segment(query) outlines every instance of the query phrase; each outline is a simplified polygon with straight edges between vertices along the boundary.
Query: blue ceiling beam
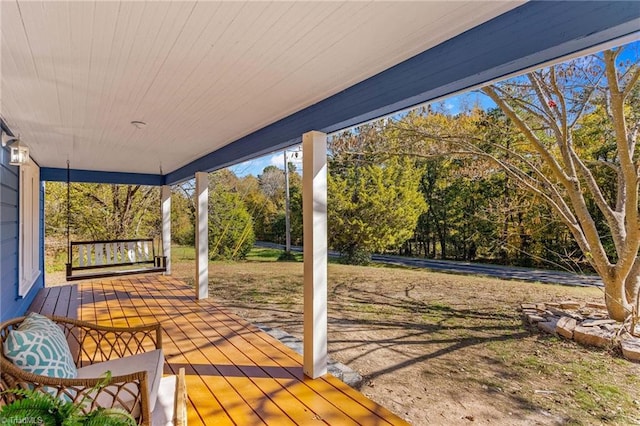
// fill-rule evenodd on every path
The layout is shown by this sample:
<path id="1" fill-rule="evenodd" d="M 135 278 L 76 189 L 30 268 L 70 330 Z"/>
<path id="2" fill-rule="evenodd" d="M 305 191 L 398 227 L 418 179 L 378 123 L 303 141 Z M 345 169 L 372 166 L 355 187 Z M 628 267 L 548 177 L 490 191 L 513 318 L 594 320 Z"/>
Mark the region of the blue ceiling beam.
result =
<path id="1" fill-rule="evenodd" d="M 174 184 L 193 177 L 195 172 L 216 170 L 300 143 L 302 133 L 314 130 L 330 133 L 440 98 L 531 67 L 640 31 L 640 1 L 532 1 L 510 11 L 330 97 L 235 141 L 188 164 L 165 175 L 166 184 Z"/>
<path id="2" fill-rule="evenodd" d="M 71 182 L 94 183 L 117 184 L 128 184 L 158 186 L 163 185 L 165 181 L 162 175 L 134 173 L 112 172 L 98 171 L 75 169 L 69 169 L 69 179 Z M 67 169 L 44 167 L 40 169 L 40 181 L 51 182 L 67 182 Z"/>

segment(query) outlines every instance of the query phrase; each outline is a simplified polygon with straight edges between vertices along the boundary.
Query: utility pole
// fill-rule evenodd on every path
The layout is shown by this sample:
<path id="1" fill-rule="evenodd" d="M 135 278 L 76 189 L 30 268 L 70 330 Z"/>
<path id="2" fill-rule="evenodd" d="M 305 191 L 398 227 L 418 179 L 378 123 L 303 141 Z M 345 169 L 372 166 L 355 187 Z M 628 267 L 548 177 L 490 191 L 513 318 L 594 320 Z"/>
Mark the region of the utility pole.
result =
<path id="1" fill-rule="evenodd" d="M 284 167 L 285 189 L 285 213 L 286 245 L 285 249 L 286 253 L 290 253 L 291 249 L 291 241 L 290 218 L 290 201 L 289 180 L 288 161 L 287 156 L 287 152 L 285 149 L 284 154 Z"/>

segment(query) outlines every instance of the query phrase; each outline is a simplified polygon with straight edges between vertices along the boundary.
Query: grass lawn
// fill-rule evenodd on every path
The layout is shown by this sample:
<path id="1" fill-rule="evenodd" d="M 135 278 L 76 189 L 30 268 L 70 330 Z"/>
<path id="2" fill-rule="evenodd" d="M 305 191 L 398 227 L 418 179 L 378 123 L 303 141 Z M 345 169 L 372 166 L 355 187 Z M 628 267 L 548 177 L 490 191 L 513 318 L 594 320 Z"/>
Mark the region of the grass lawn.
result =
<path id="1" fill-rule="evenodd" d="M 472 422 L 500 424 L 637 424 L 640 420 L 640 366 L 601 350 L 584 348 L 572 342 L 541 334 L 523 324 L 519 310 L 520 303 L 560 300 L 603 301 L 603 290 L 521 282 L 437 273 L 416 269 L 378 266 L 362 267 L 330 263 L 328 296 L 329 310 L 329 350 L 332 357 L 352 367 L 366 378 L 360 391 L 416 424 L 466 424 Z M 210 266 L 210 296 L 247 319 L 283 329 L 302 338 L 302 262 L 276 262 L 280 250 L 254 249 L 245 262 L 212 262 Z M 188 282 L 193 283 L 193 249 L 175 248 L 172 273 Z"/>

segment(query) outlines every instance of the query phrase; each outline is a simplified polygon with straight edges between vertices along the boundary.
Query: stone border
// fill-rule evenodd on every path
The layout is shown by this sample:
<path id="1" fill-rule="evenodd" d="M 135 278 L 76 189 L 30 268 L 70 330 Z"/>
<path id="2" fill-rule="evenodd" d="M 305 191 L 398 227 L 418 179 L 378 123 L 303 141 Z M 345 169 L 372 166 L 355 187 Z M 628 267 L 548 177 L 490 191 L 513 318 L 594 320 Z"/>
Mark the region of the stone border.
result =
<path id="1" fill-rule="evenodd" d="M 329 358 L 327 368 L 329 373 L 331 374 L 353 388 L 358 389 L 361 385 L 363 380 L 361 375 L 347 366 Z M 260 329 L 278 340 L 302 356 L 303 352 L 303 341 L 289 334 L 282 330 L 269 327 L 263 324 L 253 324 Z"/>
<path id="2" fill-rule="evenodd" d="M 640 363 L 640 338 L 633 336 L 623 329 L 623 324 L 609 318 L 604 304 L 598 303 L 584 303 L 573 301 L 563 301 L 558 303 L 525 303 L 521 304 L 523 315 L 529 324 L 548 334 L 558 335 L 586 346 L 591 346 L 608 349 L 619 349 L 625 359 Z M 640 329 L 636 329 L 637 334 L 640 334 Z"/>

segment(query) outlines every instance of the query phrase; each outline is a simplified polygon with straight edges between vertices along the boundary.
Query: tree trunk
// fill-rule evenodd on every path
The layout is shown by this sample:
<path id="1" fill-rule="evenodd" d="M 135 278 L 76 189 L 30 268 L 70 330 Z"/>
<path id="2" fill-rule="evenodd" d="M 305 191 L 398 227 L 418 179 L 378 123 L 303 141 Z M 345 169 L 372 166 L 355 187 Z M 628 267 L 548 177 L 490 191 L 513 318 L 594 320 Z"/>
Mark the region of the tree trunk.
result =
<path id="1" fill-rule="evenodd" d="M 640 315 L 640 257 L 636 257 L 634 264 L 630 272 L 625 281 L 625 295 L 627 300 L 631 307 L 635 307 L 635 314 L 636 316 Z"/>
<path id="2" fill-rule="evenodd" d="M 631 311 L 631 305 L 628 301 L 625 291 L 625 282 L 617 276 L 613 275 L 603 279 L 605 287 L 605 301 L 610 318 L 622 322 L 626 320 Z"/>

